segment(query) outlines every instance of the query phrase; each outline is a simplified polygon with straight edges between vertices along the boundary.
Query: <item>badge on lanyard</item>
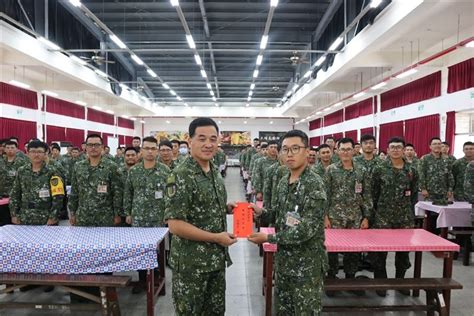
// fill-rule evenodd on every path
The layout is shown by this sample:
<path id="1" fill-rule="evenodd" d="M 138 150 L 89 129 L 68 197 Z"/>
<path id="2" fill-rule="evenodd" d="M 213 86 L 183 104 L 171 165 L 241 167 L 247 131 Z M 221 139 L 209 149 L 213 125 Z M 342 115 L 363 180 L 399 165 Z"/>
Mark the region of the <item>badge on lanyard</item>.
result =
<path id="1" fill-rule="evenodd" d="M 50 196 L 50 194 L 49 189 L 43 187 L 40 191 L 39 189 L 39 197 L 42 198 L 49 198 Z"/>
<path id="2" fill-rule="evenodd" d="M 107 193 L 107 185 L 102 183 L 98 185 L 97 189 L 97 193 Z"/>
<path id="3" fill-rule="evenodd" d="M 301 221 L 301 217 L 295 212 L 288 212 L 286 216 L 286 226 L 290 227 L 294 227 L 298 225 Z"/>
<path id="4" fill-rule="evenodd" d="M 405 197 L 407 197 L 411 196 L 411 190 L 405 190 L 404 193 Z"/>
<path id="5" fill-rule="evenodd" d="M 11 170 L 8 172 L 8 176 L 11 177 L 15 177 L 16 175 L 16 171 L 15 170 Z"/>
<path id="6" fill-rule="evenodd" d="M 355 193 L 362 193 L 362 183 L 361 183 L 357 181 L 356 180 L 355 187 Z"/>
<path id="7" fill-rule="evenodd" d="M 163 197 L 163 192 L 161 191 L 155 191 L 155 199 L 162 199 Z"/>

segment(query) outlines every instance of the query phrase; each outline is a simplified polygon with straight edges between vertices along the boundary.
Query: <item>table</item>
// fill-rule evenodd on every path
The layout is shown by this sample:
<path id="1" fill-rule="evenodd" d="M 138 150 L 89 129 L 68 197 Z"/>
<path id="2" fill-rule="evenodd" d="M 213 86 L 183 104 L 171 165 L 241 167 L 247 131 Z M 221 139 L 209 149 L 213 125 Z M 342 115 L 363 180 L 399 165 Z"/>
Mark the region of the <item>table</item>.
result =
<path id="1" fill-rule="evenodd" d="M 435 205 L 430 201 L 420 201 L 415 206 L 415 216 L 424 216 L 423 226 L 426 230 L 430 230 L 428 217 L 426 211 L 437 213 L 438 217 L 436 223 L 437 228 L 441 228 L 441 235 L 443 238 L 447 238 L 447 233 L 448 227 L 472 227 L 472 221 L 471 216 L 472 204 L 465 202 L 456 202 L 445 206 Z"/>
<path id="2" fill-rule="evenodd" d="M 415 252 L 414 278 L 421 278 L 422 256 L 422 252 L 433 252 L 442 253 L 443 257 L 443 278 L 452 278 L 453 257 L 455 252 L 459 252 L 459 245 L 453 243 L 436 235 L 430 233 L 423 229 L 370 229 L 366 230 L 350 229 L 325 229 L 325 244 L 327 252 L 393 252 L 400 251 Z M 277 250 L 277 245 L 273 245 L 269 243 L 263 243 L 264 255 L 264 262 L 262 287 L 266 302 L 266 315 L 271 315 L 272 297 L 272 293 L 271 288 L 272 284 L 273 258 L 274 254 Z M 443 290 L 443 294 L 448 312 L 450 305 L 450 290 Z M 261 231 L 268 234 L 272 234 L 275 232 L 274 228 L 261 227 Z M 414 291 L 414 296 L 418 296 L 418 291 Z"/>
<path id="3" fill-rule="evenodd" d="M 0 206 L 7 205 L 9 204 L 9 198 L 1 198 L 0 201 Z"/>
<path id="4" fill-rule="evenodd" d="M 5 254 L 0 257 L 0 273 L 35 274 L 52 274 L 56 275 L 67 274 L 91 274 L 143 270 L 147 270 L 146 286 L 147 290 L 147 315 L 154 315 L 154 305 L 157 295 L 165 295 L 165 269 L 164 254 L 164 239 L 168 232 L 167 228 L 96 227 L 52 226 L 38 226 L 8 225 L 0 228 L 0 253 Z M 156 276 L 154 270 L 157 266 L 160 272 Z M 157 247 L 160 251 L 157 256 Z"/>

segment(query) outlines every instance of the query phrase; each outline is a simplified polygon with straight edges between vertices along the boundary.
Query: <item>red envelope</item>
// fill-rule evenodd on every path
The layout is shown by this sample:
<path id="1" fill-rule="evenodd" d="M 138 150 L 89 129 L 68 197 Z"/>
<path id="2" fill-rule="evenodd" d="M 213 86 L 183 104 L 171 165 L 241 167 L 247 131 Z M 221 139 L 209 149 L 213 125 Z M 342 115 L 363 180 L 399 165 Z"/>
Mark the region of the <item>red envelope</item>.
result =
<path id="1" fill-rule="evenodd" d="M 236 237 L 246 238 L 253 233 L 253 209 L 249 207 L 251 203 L 237 203 L 234 209 L 233 218 L 233 232 Z"/>

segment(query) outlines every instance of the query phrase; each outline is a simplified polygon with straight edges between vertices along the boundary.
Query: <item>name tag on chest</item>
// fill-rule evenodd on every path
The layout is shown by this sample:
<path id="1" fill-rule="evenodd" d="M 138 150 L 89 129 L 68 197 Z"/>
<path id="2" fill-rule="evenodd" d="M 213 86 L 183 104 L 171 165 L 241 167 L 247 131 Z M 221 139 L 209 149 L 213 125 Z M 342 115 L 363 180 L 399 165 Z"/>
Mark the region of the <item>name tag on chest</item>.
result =
<path id="1" fill-rule="evenodd" d="M 107 185 L 101 184 L 100 183 L 97 187 L 97 193 L 107 193 Z"/>
<path id="2" fill-rule="evenodd" d="M 12 170 L 8 171 L 8 176 L 11 177 L 15 177 L 16 175 L 16 171 L 15 170 Z"/>
<path id="3" fill-rule="evenodd" d="M 41 189 L 39 192 L 39 197 L 42 198 L 46 198 L 50 197 L 50 193 L 48 189 Z"/>
<path id="4" fill-rule="evenodd" d="M 163 192 L 161 191 L 155 191 L 155 199 L 162 199 L 163 197 Z"/>

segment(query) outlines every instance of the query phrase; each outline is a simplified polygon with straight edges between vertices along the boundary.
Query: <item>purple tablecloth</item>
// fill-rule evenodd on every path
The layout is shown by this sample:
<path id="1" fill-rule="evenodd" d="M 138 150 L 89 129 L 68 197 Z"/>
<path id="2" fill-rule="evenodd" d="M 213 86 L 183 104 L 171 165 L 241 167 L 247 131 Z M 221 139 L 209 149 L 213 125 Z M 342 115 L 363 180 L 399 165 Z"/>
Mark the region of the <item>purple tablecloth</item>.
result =
<path id="1" fill-rule="evenodd" d="M 142 228 L 110 227 L 90 228 L 92 227 L 7 225 L 0 228 L 0 272 L 27 273 L 72 274 L 86 274 L 111 272 L 145 270 L 158 267 L 157 248 L 160 242 L 168 233 L 168 228 Z"/>
<path id="2" fill-rule="evenodd" d="M 471 227 L 472 225 L 471 215 L 472 205 L 467 202 L 455 202 L 452 204 L 444 206 L 433 205 L 431 201 L 419 201 L 415 206 L 415 215 L 420 216 L 424 216 L 426 211 L 438 213 L 437 224 L 437 228 L 454 227 Z"/>

